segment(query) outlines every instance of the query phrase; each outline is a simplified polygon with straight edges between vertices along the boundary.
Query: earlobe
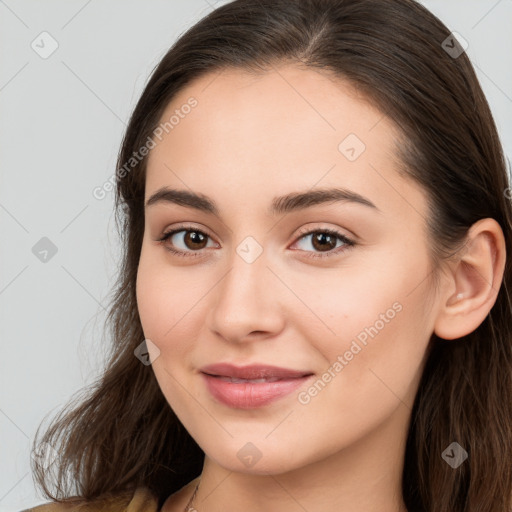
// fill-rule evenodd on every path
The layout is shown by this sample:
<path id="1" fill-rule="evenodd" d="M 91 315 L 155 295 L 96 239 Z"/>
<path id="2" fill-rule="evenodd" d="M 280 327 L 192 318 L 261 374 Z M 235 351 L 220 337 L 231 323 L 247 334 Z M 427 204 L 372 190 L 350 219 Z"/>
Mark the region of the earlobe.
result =
<path id="1" fill-rule="evenodd" d="M 474 331 L 484 320 L 495 303 L 502 281 L 505 267 L 506 251 L 503 232 L 498 222 L 491 218 L 486 218 L 477 222 L 469 229 L 464 249 L 456 261 L 451 265 L 445 294 L 440 297 L 440 306 L 434 328 L 435 334 L 440 338 L 449 340 L 462 337 Z"/>

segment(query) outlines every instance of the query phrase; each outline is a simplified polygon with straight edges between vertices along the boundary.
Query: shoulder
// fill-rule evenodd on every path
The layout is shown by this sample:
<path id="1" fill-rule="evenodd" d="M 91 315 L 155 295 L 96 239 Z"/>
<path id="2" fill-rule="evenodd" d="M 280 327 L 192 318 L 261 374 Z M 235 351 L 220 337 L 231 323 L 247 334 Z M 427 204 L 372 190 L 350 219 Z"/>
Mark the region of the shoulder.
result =
<path id="1" fill-rule="evenodd" d="M 158 512 L 158 501 L 156 496 L 146 487 L 139 487 L 133 492 L 121 494 L 117 496 L 98 500 L 91 502 L 77 499 L 64 502 L 50 502 L 27 509 L 19 512 Z"/>

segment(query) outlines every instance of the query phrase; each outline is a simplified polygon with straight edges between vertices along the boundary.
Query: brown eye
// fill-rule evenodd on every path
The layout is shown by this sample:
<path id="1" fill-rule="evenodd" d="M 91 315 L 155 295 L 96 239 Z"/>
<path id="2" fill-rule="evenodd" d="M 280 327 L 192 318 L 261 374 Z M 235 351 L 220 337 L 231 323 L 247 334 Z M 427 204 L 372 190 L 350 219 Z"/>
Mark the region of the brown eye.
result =
<path id="1" fill-rule="evenodd" d="M 183 239 L 184 242 L 187 247 L 193 250 L 203 249 L 207 240 L 207 236 L 202 233 L 198 231 L 187 231 Z"/>
<path id="2" fill-rule="evenodd" d="M 341 233 L 330 229 L 317 229 L 303 232 L 295 245 L 299 245 L 299 249 L 303 252 L 305 252 L 307 257 L 314 258 L 323 258 L 337 255 L 347 250 L 356 245 L 356 243 Z M 312 251 L 307 249 L 308 245 L 312 247 Z"/>
<path id="3" fill-rule="evenodd" d="M 208 235 L 196 229 L 185 229 L 181 227 L 164 234 L 159 240 L 164 245 L 166 249 L 175 254 L 183 256 L 198 256 L 200 255 L 199 251 L 205 249 L 210 238 Z"/>
<path id="4" fill-rule="evenodd" d="M 325 232 L 318 232 L 313 234 L 312 239 L 312 244 L 314 248 L 320 251 L 327 251 L 331 250 L 335 248 L 337 244 L 337 237 Z"/>

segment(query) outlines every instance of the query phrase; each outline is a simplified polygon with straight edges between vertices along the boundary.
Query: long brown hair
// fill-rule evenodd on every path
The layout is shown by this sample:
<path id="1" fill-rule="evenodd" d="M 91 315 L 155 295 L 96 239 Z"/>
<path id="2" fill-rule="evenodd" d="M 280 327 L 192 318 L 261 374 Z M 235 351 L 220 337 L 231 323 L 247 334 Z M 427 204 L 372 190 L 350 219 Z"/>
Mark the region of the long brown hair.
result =
<path id="1" fill-rule="evenodd" d="M 470 61 L 448 28 L 424 7 L 413 0 L 236 0 L 213 11 L 179 38 L 153 72 L 132 115 L 119 153 L 115 207 L 124 254 L 108 317 L 113 344 L 102 376 L 74 403 L 68 405 L 38 441 L 39 428 L 32 449 L 43 456 L 49 445 L 60 451 L 52 473 L 34 458 L 34 475 L 46 496 L 61 502 L 74 495 L 86 500 L 104 499 L 145 486 L 155 492 L 160 506 L 171 493 L 201 473 L 204 455 L 167 404 L 150 366 L 143 365 L 133 354 L 144 338 L 136 304 L 135 285 L 144 228 L 145 157 L 128 168 L 126 164 L 152 136 L 167 105 L 188 83 L 206 73 L 231 68 L 265 72 L 277 63 L 288 62 L 328 72 L 349 82 L 401 128 L 402 140 L 397 145 L 398 171 L 422 184 L 429 201 L 428 226 L 434 264 L 439 264 L 462 247 L 469 227 L 481 218 L 495 218 L 504 232 L 507 254 L 512 254 L 512 212 L 505 161 L 495 123 Z M 512 310 L 508 289 L 512 281 L 512 267 L 507 259 L 504 277 L 495 305 L 477 330 L 462 338 L 450 341 L 431 336 L 428 358 L 413 407 L 407 441 L 402 482 L 404 501 L 410 512 L 492 512 L 512 510 Z M 468 452 L 468 459 L 455 470 L 440 455 L 454 440 Z"/>

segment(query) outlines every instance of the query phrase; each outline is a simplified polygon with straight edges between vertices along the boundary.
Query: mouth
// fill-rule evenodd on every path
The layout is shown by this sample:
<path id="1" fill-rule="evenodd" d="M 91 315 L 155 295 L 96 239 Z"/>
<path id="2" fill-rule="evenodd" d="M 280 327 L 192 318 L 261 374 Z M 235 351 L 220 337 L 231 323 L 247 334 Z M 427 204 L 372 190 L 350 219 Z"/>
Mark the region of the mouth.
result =
<path id="1" fill-rule="evenodd" d="M 313 376 L 313 372 L 296 370 L 267 365 L 257 364 L 242 367 L 238 367 L 227 363 L 220 363 L 203 367 L 200 372 L 212 397 L 217 401 L 232 408 L 243 409 L 250 409 L 265 406 L 291 393 Z"/>
<path id="2" fill-rule="evenodd" d="M 226 382 L 237 383 L 257 383 L 274 382 L 279 381 L 285 379 L 275 378 L 271 378 L 249 379 L 239 378 L 224 376 L 214 375 L 205 373 L 212 377 L 217 378 Z"/>
<path id="3" fill-rule="evenodd" d="M 255 381 L 260 380 L 267 381 L 300 378 L 313 373 L 309 371 L 303 371 L 262 364 L 254 364 L 240 367 L 227 363 L 219 363 L 217 364 L 209 365 L 202 368 L 201 372 L 214 377 L 238 379 L 246 381 L 251 380 Z"/>

